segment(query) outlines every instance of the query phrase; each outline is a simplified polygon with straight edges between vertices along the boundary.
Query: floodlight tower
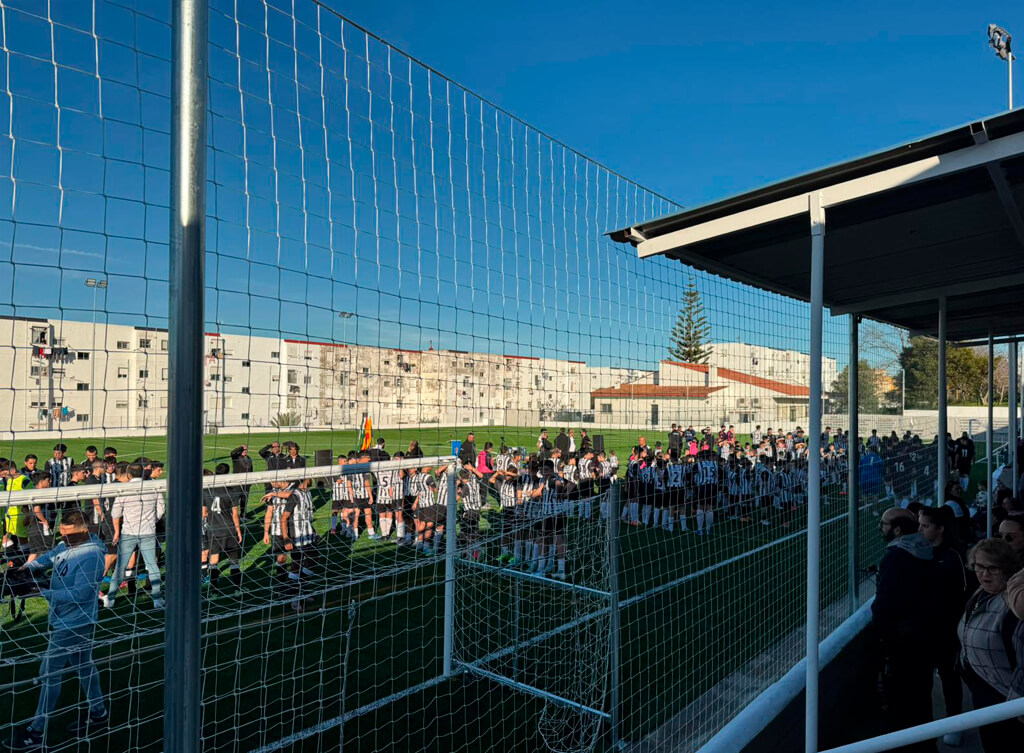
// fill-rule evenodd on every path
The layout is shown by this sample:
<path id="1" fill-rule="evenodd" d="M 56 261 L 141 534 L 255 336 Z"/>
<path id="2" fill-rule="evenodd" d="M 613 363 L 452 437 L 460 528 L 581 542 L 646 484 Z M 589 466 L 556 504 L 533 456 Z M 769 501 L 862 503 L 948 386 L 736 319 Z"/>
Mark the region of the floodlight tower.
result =
<path id="1" fill-rule="evenodd" d="M 994 50 L 1000 59 L 1007 61 L 1008 67 L 1008 109 L 1013 110 L 1013 86 L 1012 63 L 1014 57 L 1011 50 L 1011 34 L 1005 29 L 995 24 L 988 24 L 988 38 L 989 44 Z"/>

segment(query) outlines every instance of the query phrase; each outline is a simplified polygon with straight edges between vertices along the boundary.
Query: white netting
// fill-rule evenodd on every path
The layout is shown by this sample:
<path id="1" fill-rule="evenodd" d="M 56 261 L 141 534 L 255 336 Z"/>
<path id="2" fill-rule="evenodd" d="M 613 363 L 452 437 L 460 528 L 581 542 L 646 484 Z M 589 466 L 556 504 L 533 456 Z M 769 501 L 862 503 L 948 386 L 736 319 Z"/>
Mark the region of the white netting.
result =
<path id="1" fill-rule="evenodd" d="M 207 477 L 202 618 L 202 745 L 205 750 L 545 751 L 581 753 L 627 743 L 642 749 L 696 749 L 803 656 L 806 491 L 823 484 L 823 633 L 849 613 L 849 526 L 856 526 L 860 569 L 881 556 L 876 517 L 884 506 L 934 500 L 937 463 L 933 342 L 862 324 L 860 434 L 878 430 L 878 459 L 849 515 L 846 386 L 848 318 L 825 317 L 823 477 L 807 478 L 810 361 L 806 304 L 688 269 L 666 258 L 643 260 L 604 233 L 679 208 L 494 106 L 312 0 L 212 0 L 209 20 L 208 187 L 203 452 Z M 98 590 L 115 602 L 99 611 L 91 647 L 109 720 L 79 736 L 65 728 L 91 707 L 69 681 L 45 728 L 48 750 L 160 750 L 162 735 L 164 613 L 159 610 L 162 525 L 144 522 L 139 561 L 114 540 L 114 517 L 132 535 L 121 482 L 141 472 L 148 506 L 162 505 L 169 379 L 167 301 L 171 38 L 169 0 L 0 0 L 3 33 L 0 120 L 0 326 L 5 380 L 0 391 L 6 558 L 18 565 L 59 543 L 59 526 L 77 505 L 110 554 Z M 0 642 L 0 689 L 10 701 L 0 719 L 0 738 L 22 733 L 33 719 L 54 631 L 45 600 L 18 590 Z M 983 459 L 984 412 L 964 406 L 950 416 L 949 431 L 973 435 Z M 71 486 L 73 466 L 96 453 L 98 487 Z M 966 375 L 955 401 L 975 400 L 969 358 L 956 356 Z M 971 469 L 967 497 L 977 494 L 980 466 Z"/>

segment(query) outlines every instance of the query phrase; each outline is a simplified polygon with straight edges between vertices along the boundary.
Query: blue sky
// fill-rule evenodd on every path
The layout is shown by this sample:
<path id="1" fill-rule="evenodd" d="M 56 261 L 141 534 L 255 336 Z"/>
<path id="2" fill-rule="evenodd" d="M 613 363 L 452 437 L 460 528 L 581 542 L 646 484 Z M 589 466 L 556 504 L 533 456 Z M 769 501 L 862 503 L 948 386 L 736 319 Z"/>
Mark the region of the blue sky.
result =
<path id="1" fill-rule="evenodd" d="M 984 12 L 951 4 L 858 4 L 854 10 L 801 4 L 704 6 L 645 3 L 446 4 L 329 0 L 353 19 L 442 74 L 433 73 L 306 0 L 238 0 L 211 0 L 207 314 L 210 329 L 408 348 L 441 347 L 572 359 L 647 368 L 662 356 L 686 278 L 679 265 L 659 259 L 640 262 L 633 251 L 603 239 L 607 230 L 789 176 L 997 111 L 1005 102 L 1005 68 L 986 47 L 984 31 L 989 20 L 1024 29 L 1024 13 L 1007 5 Z M 11 0 L 6 11 L 10 91 L 0 95 L 0 123 L 12 123 L 0 153 L 0 245 L 0 271 L 12 284 L 0 293 L 0 312 L 88 320 L 93 312 L 86 277 L 107 277 L 111 287 L 99 301 L 99 321 L 166 326 L 170 43 L 168 1 L 97 0 L 94 29 L 90 2 L 62 0 L 51 5 L 52 29 L 42 0 Z M 738 341 L 805 349 L 806 306 L 704 275 L 696 275 L 717 341 Z M 845 362 L 845 321 L 826 322 L 826 352 Z"/>
<path id="2" fill-rule="evenodd" d="M 1010 2 L 858 2 L 854 3 L 770 2 L 557 2 L 530 0 L 513 4 L 468 2 L 424 3 L 413 0 L 328 0 L 348 16 L 485 97 L 605 165 L 685 205 L 698 204 L 908 140 L 1006 109 L 1006 69 L 987 46 L 986 27 L 991 21 L 1024 35 L 1024 6 Z"/>

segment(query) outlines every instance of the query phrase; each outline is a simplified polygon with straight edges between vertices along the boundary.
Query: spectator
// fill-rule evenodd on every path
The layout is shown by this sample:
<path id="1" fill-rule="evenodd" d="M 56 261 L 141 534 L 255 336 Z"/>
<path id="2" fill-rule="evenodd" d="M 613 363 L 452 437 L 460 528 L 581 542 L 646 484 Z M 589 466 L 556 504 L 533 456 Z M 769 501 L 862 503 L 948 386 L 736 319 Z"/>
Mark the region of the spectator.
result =
<path id="1" fill-rule="evenodd" d="M 575 437 L 575 430 L 570 428 L 568 434 L 569 442 L 568 453 L 565 457 L 567 459 L 575 456 L 577 451 L 577 447 Z"/>
<path id="2" fill-rule="evenodd" d="M 951 480 L 947 483 L 943 506 L 951 510 L 957 524 L 959 540 L 969 544 L 972 537 L 970 515 L 968 507 L 962 496 L 963 490 L 958 480 Z"/>
<path id="3" fill-rule="evenodd" d="M 1010 545 L 1021 564 L 1024 565 L 1024 515 L 1016 513 L 1009 515 L 999 523 L 998 531 L 993 538 L 1000 538 Z"/>
<path id="4" fill-rule="evenodd" d="M 570 442 L 569 438 L 564 428 L 562 428 L 554 441 L 555 448 L 561 451 L 563 461 L 568 457 Z"/>
<path id="5" fill-rule="evenodd" d="M 958 629 L 962 647 L 960 658 L 961 674 L 971 694 L 974 707 L 979 709 L 1024 695 L 1024 624 L 1011 610 L 1005 594 L 1009 580 L 1021 567 L 1009 543 L 998 539 L 985 539 L 977 544 L 968 555 L 968 562 L 978 579 L 980 587 L 969 600 Z M 1020 750 L 1024 729 L 1018 720 L 1011 719 L 981 727 L 979 733 L 984 751 L 991 753 Z"/>
<path id="6" fill-rule="evenodd" d="M 379 438 L 374 448 L 370 449 L 370 458 L 371 462 L 381 462 L 390 460 L 392 458 L 385 448 L 387 444 L 383 438 Z"/>
<path id="7" fill-rule="evenodd" d="M 970 482 L 970 474 L 973 464 L 975 456 L 975 447 L 967 432 L 963 432 L 961 438 L 954 444 L 954 457 L 955 469 L 959 475 L 959 483 L 963 491 L 966 491 Z"/>
<path id="8" fill-rule="evenodd" d="M 103 598 L 103 607 L 112 608 L 130 559 L 137 547 L 141 553 L 148 572 L 154 608 L 163 608 L 164 603 L 161 597 L 161 577 L 157 559 L 157 522 L 165 515 L 164 498 L 161 492 L 143 488 L 142 480 L 143 470 L 140 464 L 130 464 L 126 470 L 127 482 L 124 492 L 120 491 L 113 504 L 111 514 L 114 524 L 114 534 L 112 543 L 118 546 L 118 557 L 110 588 Z"/>
<path id="9" fill-rule="evenodd" d="M 405 458 L 421 458 L 425 456 L 417 440 L 412 440 L 409 444 L 408 449 L 405 454 Z"/>
<path id="10" fill-rule="evenodd" d="M 933 636 L 937 613 L 937 572 L 931 545 L 918 531 L 917 521 L 908 511 L 892 507 L 882 515 L 878 528 L 888 548 L 879 566 L 876 595 L 872 607 L 872 627 L 880 652 L 882 689 L 890 731 L 927 723 L 932 720 L 931 692 L 935 650 Z M 908 751 L 935 751 L 934 741 L 906 747 Z"/>
<path id="11" fill-rule="evenodd" d="M 232 473 L 248 473 L 253 472 L 254 468 L 252 460 L 248 453 L 247 445 L 242 445 L 232 450 L 230 454 L 232 461 Z"/>
<path id="12" fill-rule="evenodd" d="M 52 550 L 23 568 L 33 570 L 54 569 L 49 588 L 41 592 L 49 604 L 49 642 L 40 666 L 41 692 L 35 715 L 28 728 L 13 737 L 9 746 L 14 750 L 33 750 L 42 748 L 46 722 L 58 704 L 65 669 L 69 667 L 77 672 L 89 706 L 89 717 L 72 725 L 71 731 L 78 734 L 95 732 L 107 726 L 108 717 L 101 688 L 99 673 L 92 659 L 92 647 L 97 615 L 96 594 L 105 571 L 103 546 L 96 537 L 90 535 L 82 512 L 70 512 L 61 522 L 60 531 L 63 541 Z"/>
<path id="13" fill-rule="evenodd" d="M 542 463 L 548 459 L 554 446 L 548 437 L 548 432 L 546 429 L 542 429 L 537 443 L 538 453 L 538 460 Z"/>
<path id="14" fill-rule="evenodd" d="M 593 445 L 592 441 L 588 435 L 586 429 L 581 429 L 580 451 L 582 455 L 588 451 L 593 449 Z"/>
<path id="15" fill-rule="evenodd" d="M 475 434 L 470 431 L 462 444 L 459 456 L 460 462 L 463 466 L 467 463 L 472 464 L 476 462 L 476 458 L 478 453 L 475 443 Z M 542 431 L 542 436 L 545 434 Z"/>
<path id="16" fill-rule="evenodd" d="M 26 476 L 30 477 L 37 472 L 38 457 L 34 454 L 27 454 L 24 461 L 25 463 L 20 472 Z"/>
<path id="17" fill-rule="evenodd" d="M 860 492 L 867 497 L 877 497 L 881 495 L 884 489 L 883 484 L 883 473 L 885 464 L 875 447 L 869 447 L 859 464 L 860 482 Z"/>
<path id="18" fill-rule="evenodd" d="M 943 692 L 946 716 L 952 716 L 963 712 L 963 687 L 957 667 L 960 646 L 957 634 L 957 625 L 962 614 L 968 593 L 964 559 L 958 549 L 957 524 L 949 507 L 932 508 L 924 506 L 918 514 L 919 532 L 931 545 L 938 572 L 938 628 L 936 632 L 937 664 Z M 951 733 L 944 736 L 943 742 L 953 747 L 961 744 L 962 733 Z"/>
<path id="19" fill-rule="evenodd" d="M 283 446 L 287 453 L 279 462 L 280 468 L 289 470 L 306 467 L 306 462 L 305 458 L 299 454 L 300 448 L 298 444 L 292 441 L 286 441 Z M 382 449 L 383 445 L 383 440 L 379 440 L 378 444 Z"/>

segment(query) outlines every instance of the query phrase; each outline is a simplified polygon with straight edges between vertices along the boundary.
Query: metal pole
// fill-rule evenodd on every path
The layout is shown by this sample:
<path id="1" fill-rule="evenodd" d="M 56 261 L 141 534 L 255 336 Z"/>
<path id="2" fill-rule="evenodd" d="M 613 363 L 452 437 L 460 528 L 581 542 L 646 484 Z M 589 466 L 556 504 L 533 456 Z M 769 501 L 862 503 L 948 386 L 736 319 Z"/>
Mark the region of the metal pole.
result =
<path id="1" fill-rule="evenodd" d="M 607 495 L 608 524 L 607 524 L 609 568 L 609 585 L 610 671 L 610 682 L 609 705 L 612 749 L 619 747 L 621 719 L 620 712 L 621 671 L 620 660 L 620 609 L 618 567 L 619 484 L 613 481 L 608 490 Z"/>
<path id="2" fill-rule="evenodd" d="M 807 560 L 806 691 L 805 747 L 806 753 L 816 753 L 818 740 L 818 671 L 821 531 L 820 520 L 821 485 L 820 481 L 822 412 L 822 384 L 823 280 L 825 228 L 825 214 L 820 202 L 820 194 L 812 193 L 809 204 L 811 227 L 810 331 L 809 418 Z"/>
<path id="3" fill-rule="evenodd" d="M 938 376 L 937 380 L 938 396 L 938 433 L 937 452 L 938 456 L 937 479 L 937 498 L 936 503 L 939 507 L 945 503 L 946 487 L 948 480 L 949 465 L 947 439 L 947 369 L 946 346 L 947 310 L 946 300 L 943 296 L 939 299 L 938 318 Z"/>
<path id="4" fill-rule="evenodd" d="M 443 673 L 445 677 L 453 676 L 455 591 L 456 539 L 457 513 L 456 484 L 458 463 L 453 462 L 448 468 L 447 489 L 447 511 L 446 526 L 444 616 L 444 644 Z"/>
<path id="5" fill-rule="evenodd" d="M 1016 450 L 1017 442 L 1017 403 L 1018 377 L 1017 346 L 1016 342 L 1010 342 L 1008 347 L 1009 384 L 1008 417 L 1008 438 L 1007 447 L 1008 457 L 1007 464 L 1011 467 L 1012 479 L 1012 494 L 1016 499 L 1018 491 L 1017 454 Z"/>
<path id="6" fill-rule="evenodd" d="M 54 366 L 55 332 L 53 325 L 49 325 L 49 354 L 46 358 L 47 366 L 48 394 L 47 429 L 52 432 L 54 426 L 54 419 L 53 415 L 55 406 L 54 383 L 54 378 L 53 374 Z"/>
<path id="7" fill-rule="evenodd" d="M 991 538 L 993 526 L 992 516 L 993 500 L 995 491 L 992 479 L 993 473 L 994 431 L 993 427 L 994 381 L 994 349 L 992 332 L 990 331 L 988 341 L 988 388 L 986 444 L 987 448 L 986 473 L 986 487 L 988 491 L 986 503 L 986 538 Z"/>
<path id="8" fill-rule="evenodd" d="M 848 534 L 848 569 L 850 604 L 851 615 L 859 608 L 859 540 L 858 502 L 859 498 L 859 459 L 861 452 L 859 436 L 859 317 L 851 314 L 850 319 L 849 353 L 848 416 L 850 439 L 848 443 L 848 507 L 849 511 Z"/>
<path id="9" fill-rule="evenodd" d="M 1011 52 L 1007 54 L 1008 65 L 1008 109 L 1013 110 L 1013 71 L 1012 64 L 1014 57 Z"/>
<path id="10" fill-rule="evenodd" d="M 164 750 L 168 753 L 198 753 L 201 746 L 200 683 L 201 593 L 200 558 L 201 548 L 203 353 L 206 180 L 206 147 L 208 0 L 174 0 L 172 21 L 171 174 L 169 325 L 169 378 L 168 461 L 172 472 L 168 485 L 167 524 L 166 613 L 164 654 Z"/>
<path id="11" fill-rule="evenodd" d="M 97 285 L 93 285 L 92 318 L 92 340 L 90 356 L 91 367 L 90 368 L 89 402 L 90 410 L 89 414 L 90 420 L 90 430 L 94 429 L 95 419 L 94 406 L 95 386 L 95 370 L 96 350 L 95 346 L 96 338 L 96 305 Z"/>
<path id="12" fill-rule="evenodd" d="M 226 356 L 226 341 L 224 337 L 221 337 L 221 365 L 220 369 L 221 385 L 221 425 L 219 431 L 221 433 L 225 432 L 226 422 L 226 365 L 227 361 Z"/>

